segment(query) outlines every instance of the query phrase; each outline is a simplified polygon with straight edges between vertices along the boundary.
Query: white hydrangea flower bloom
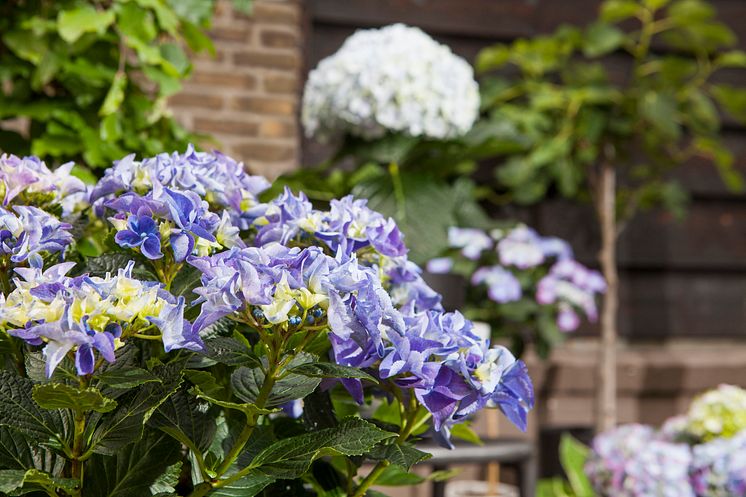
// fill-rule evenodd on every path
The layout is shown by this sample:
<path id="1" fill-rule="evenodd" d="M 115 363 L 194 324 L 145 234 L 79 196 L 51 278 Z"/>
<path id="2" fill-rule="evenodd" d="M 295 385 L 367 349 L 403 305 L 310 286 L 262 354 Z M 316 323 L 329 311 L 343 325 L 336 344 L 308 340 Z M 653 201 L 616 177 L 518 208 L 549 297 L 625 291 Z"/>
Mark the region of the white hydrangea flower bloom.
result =
<path id="1" fill-rule="evenodd" d="M 309 75 L 304 92 L 302 110 L 302 120 L 307 136 L 329 141 L 346 133 L 367 139 L 377 138 L 389 132 L 440 139 L 461 136 L 470 130 L 478 115 L 479 107 L 479 91 L 471 66 L 463 59 L 453 54 L 447 46 L 438 43 L 418 28 L 397 24 L 378 29 L 362 30 L 349 37 L 337 52 L 323 60 Z"/>

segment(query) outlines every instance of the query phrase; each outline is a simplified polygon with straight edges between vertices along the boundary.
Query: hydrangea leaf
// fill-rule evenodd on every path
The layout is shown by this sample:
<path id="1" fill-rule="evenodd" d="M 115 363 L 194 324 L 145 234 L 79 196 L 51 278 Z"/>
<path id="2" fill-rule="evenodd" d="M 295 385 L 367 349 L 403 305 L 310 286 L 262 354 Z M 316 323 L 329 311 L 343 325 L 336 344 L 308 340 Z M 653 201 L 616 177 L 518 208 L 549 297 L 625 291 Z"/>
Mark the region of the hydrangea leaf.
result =
<path id="1" fill-rule="evenodd" d="M 313 461 L 323 456 L 342 455 L 350 456 L 363 455 L 371 450 L 382 441 L 396 436 L 396 434 L 379 429 L 374 425 L 355 416 L 344 420 L 336 427 L 313 432 L 280 440 L 258 454 L 253 460 L 250 467 L 254 468 L 261 472 L 278 478 L 289 479 L 298 477 L 305 473 Z"/>
<path id="2" fill-rule="evenodd" d="M 81 389 L 61 383 L 48 383 L 34 386 L 32 395 L 37 404 L 43 408 L 52 410 L 57 409 L 70 409 L 83 412 L 92 411 L 103 413 L 109 412 L 116 408 L 117 404 L 115 400 L 103 396 L 99 390 L 93 387 Z"/>
<path id="3" fill-rule="evenodd" d="M 107 370 L 95 377 L 102 383 L 114 389 L 131 389 L 146 383 L 153 382 L 160 382 L 160 379 L 145 369 L 135 367 L 133 368 L 120 368 Z"/>
<path id="4" fill-rule="evenodd" d="M 227 409 L 236 410 L 244 413 L 249 418 L 253 419 L 254 416 L 258 414 L 269 414 L 278 410 L 276 409 L 264 409 L 259 407 L 252 403 L 238 403 L 220 400 L 212 397 L 202 392 L 199 387 L 193 387 L 190 391 L 195 397 L 202 399 L 210 403 Z"/>
<path id="5" fill-rule="evenodd" d="M 416 448 L 409 444 L 389 443 L 391 444 L 382 444 L 377 446 L 370 452 L 369 457 L 375 460 L 386 460 L 393 464 L 401 467 L 408 471 L 413 465 L 426 460 L 433 456 Z"/>
<path id="6" fill-rule="evenodd" d="M 564 435 L 561 440 L 560 447 L 560 459 L 564 470 L 567 476 L 574 493 L 577 497 L 592 497 L 594 493 L 590 483 L 584 471 L 585 463 L 588 457 L 588 448 L 569 435 Z"/>
<path id="7" fill-rule="evenodd" d="M 67 438 L 68 427 L 72 427 L 72 421 L 69 412 L 60 410 L 50 411 L 41 408 L 32 397 L 33 381 L 15 375 L 6 371 L 0 371 L 0 426 L 4 426 L 28 440 L 39 443 L 56 443 Z"/>
<path id="8" fill-rule="evenodd" d="M 375 383 L 379 383 L 377 379 L 359 368 L 349 367 L 327 362 L 319 362 L 315 363 L 307 363 L 291 368 L 289 372 L 309 377 L 324 378 L 351 378 L 364 379 Z"/>
<path id="9" fill-rule="evenodd" d="M 164 433 L 155 431 L 147 433 L 139 442 L 121 448 L 115 455 L 107 456 L 97 454 L 91 457 L 86 466 L 85 483 L 87 494 L 99 497 L 139 497 L 152 495 L 151 486 L 158 484 L 163 482 L 164 475 L 169 476 L 172 471 L 172 465 L 176 464 L 181 455 L 181 445 Z"/>
<path id="10" fill-rule="evenodd" d="M 289 373 L 280 380 L 275 383 L 266 405 L 268 407 L 274 407 L 296 399 L 303 398 L 315 390 L 321 382 L 320 378 Z M 265 377 L 263 371 L 259 368 L 239 367 L 232 375 L 231 380 L 236 396 L 247 403 L 254 403 L 257 398 Z"/>
<path id="11" fill-rule="evenodd" d="M 215 434 L 216 428 L 216 423 L 210 411 L 208 403 L 188 394 L 182 387 L 178 392 L 172 395 L 161 404 L 149 420 L 149 426 L 160 429 L 191 449 L 196 452 L 201 452 L 208 448 Z"/>
<path id="12" fill-rule="evenodd" d="M 253 352 L 243 343 L 235 338 L 227 337 L 217 337 L 205 341 L 205 351 L 202 353 L 207 357 L 225 365 L 234 366 L 257 366 L 260 364 L 259 360 Z"/>
<path id="13" fill-rule="evenodd" d="M 79 481 L 75 479 L 53 477 L 47 473 L 35 469 L 23 470 L 14 470 L 0 470 L 0 492 L 10 495 L 18 495 L 28 493 L 45 488 L 62 489 L 66 491 L 75 491 L 79 485 Z"/>
<path id="14" fill-rule="evenodd" d="M 158 407 L 177 391 L 182 382 L 181 372 L 183 365 L 180 361 L 155 368 L 152 372 L 162 381 L 147 383 L 121 397 L 118 406 L 113 412 L 102 419 L 98 413 L 94 413 L 88 424 L 96 427 L 92 434 L 89 450 L 101 454 L 113 455 L 122 447 L 140 438 L 143 432 L 144 425 Z"/>
<path id="15" fill-rule="evenodd" d="M 232 483 L 211 492 L 210 495 L 214 497 L 252 497 L 258 494 L 269 485 L 277 480 L 275 477 L 260 473 L 253 473 Z"/>

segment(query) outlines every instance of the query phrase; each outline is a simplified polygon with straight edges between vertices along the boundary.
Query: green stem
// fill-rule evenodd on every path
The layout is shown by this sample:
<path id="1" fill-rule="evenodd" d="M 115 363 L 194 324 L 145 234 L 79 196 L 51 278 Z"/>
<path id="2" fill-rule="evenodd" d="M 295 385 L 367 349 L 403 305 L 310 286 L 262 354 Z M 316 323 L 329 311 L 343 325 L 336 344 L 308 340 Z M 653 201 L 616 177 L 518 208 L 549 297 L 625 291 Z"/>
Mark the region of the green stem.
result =
<path id="1" fill-rule="evenodd" d="M 247 419 L 247 423 L 239 435 L 234 444 L 220 465 L 216 470 L 216 475 L 212 482 L 204 482 L 196 486 L 189 497 L 202 497 L 206 495 L 215 488 L 219 488 L 239 479 L 245 475 L 247 468 L 224 480 L 219 479 L 234 463 L 242 451 L 249 440 L 256 426 L 258 415 L 254 415 L 252 419 Z M 270 368 L 266 375 L 262 386 L 254 404 L 261 409 L 265 406 L 276 380 L 275 375 L 278 367 L 272 367 L 272 364 L 277 364 L 277 361 L 270 361 Z"/>
<path id="2" fill-rule="evenodd" d="M 356 490 L 352 497 L 363 497 L 367 491 L 375 482 L 381 475 L 390 464 L 389 462 L 384 460 L 377 463 L 373 469 L 360 484 Z"/>

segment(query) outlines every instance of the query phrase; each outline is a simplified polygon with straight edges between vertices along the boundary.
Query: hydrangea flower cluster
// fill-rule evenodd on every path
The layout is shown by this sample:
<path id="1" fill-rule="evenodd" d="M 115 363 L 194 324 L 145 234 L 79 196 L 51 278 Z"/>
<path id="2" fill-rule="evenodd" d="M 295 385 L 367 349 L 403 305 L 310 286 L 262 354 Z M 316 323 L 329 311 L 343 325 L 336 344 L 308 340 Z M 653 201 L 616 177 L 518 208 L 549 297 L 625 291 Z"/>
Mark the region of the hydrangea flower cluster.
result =
<path id="1" fill-rule="evenodd" d="M 463 59 L 453 54 L 449 48 L 436 42 L 418 28 L 397 24 L 378 29 L 361 30 L 352 35 L 335 54 L 323 60 L 310 73 L 305 87 L 302 106 L 302 121 L 307 135 L 325 140 L 347 134 L 368 139 L 380 137 L 389 132 L 440 139 L 460 136 L 469 131 L 478 115 L 479 93 L 471 66 Z"/>
<path id="2" fill-rule="evenodd" d="M 566 332 L 576 330 L 581 322 L 580 313 L 593 322 L 597 316 L 596 297 L 605 291 L 605 282 L 598 272 L 591 270 L 574 260 L 571 248 L 565 241 L 552 237 L 544 237 L 523 224 L 509 230 L 494 230 L 489 233 L 479 229 L 454 227 L 449 230 L 449 247 L 464 260 L 458 263 L 452 255 L 431 260 L 426 267 L 432 273 L 438 274 L 456 270 L 467 276 L 474 287 L 486 287 L 488 299 L 503 305 L 520 301 L 529 295 L 537 305 L 553 308 L 558 329 Z M 477 297 L 480 306 L 484 306 L 484 300 Z"/>
<path id="3" fill-rule="evenodd" d="M 407 260 L 403 237 L 392 221 L 368 209 L 364 202 L 348 197 L 332 203 L 329 211 L 316 211 L 302 194 L 296 197 L 288 190 L 268 205 L 265 217 L 257 219 L 256 246 L 189 260 L 202 272 L 202 286 L 194 291 L 200 295 L 201 313 L 193 325 L 199 331 L 226 315 L 256 327 L 289 331 L 328 326 L 333 359 L 337 364 L 369 370 L 378 376 L 412 392 L 433 416 L 434 426 L 446 441 L 451 426 L 489 404 L 498 406 L 517 425 L 525 429 L 527 411 L 533 406 L 533 394 L 525 366 L 503 347 L 492 348 L 473 332 L 471 323 L 458 313 L 444 313 L 435 294 L 422 280 L 415 266 Z M 341 380 L 356 401 L 363 402 L 363 389 L 360 379 L 347 378 Z"/>
<path id="4" fill-rule="evenodd" d="M 31 345 L 43 345 L 47 376 L 51 377 L 57 367 L 69 353 L 74 353 L 75 365 L 79 376 L 94 372 L 97 355 L 108 362 L 115 361 L 115 351 L 128 338 L 152 328 L 160 330 L 165 350 L 184 348 L 192 350 L 201 350 L 201 340 L 192 332 L 190 323 L 183 319 L 184 297 L 176 298 L 161 288 L 157 282 L 143 282 L 133 278 L 131 274 L 134 263 L 130 263 L 115 275 L 108 274 L 103 278 L 84 275 L 76 277 L 66 276 L 76 263 L 65 262 L 43 270 L 39 268 L 16 268 L 20 278 L 15 279 L 15 289 L 4 300 L 0 315 L 0 325 L 9 328 L 8 333 L 24 340 Z"/>
<path id="5" fill-rule="evenodd" d="M 690 470 L 692 484 L 698 497 L 741 497 L 746 496 L 746 429 L 731 438 L 719 438 L 703 444 L 694 446 L 693 451 L 693 462 Z"/>
<path id="6" fill-rule="evenodd" d="M 239 229 L 232 225 L 228 211 L 223 211 L 222 218 L 209 210 L 209 204 L 193 191 L 178 191 L 163 187 L 157 182 L 152 191 L 143 196 L 133 192 L 125 193 L 115 198 L 103 202 L 103 206 L 115 214 L 107 217 L 117 230 L 114 240 L 119 246 L 137 250 L 147 259 L 156 260 L 164 257 L 163 249 L 168 246 L 175 262 L 184 262 L 189 255 L 206 255 L 220 249 L 243 245 L 239 237 Z"/>
<path id="7" fill-rule="evenodd" d="M 746 390 L 733 385 L 722 384 L 717 388 L 704 393 L 693 401 L 687 414 L 686 431 L 693 437 L 702 441 L 707 441 L 722 437 L 729 438 L 746 429 Z"/>
<path id="8" fill-rule="evenodd" d="M 185 153 L 160 154 L 156 156 L 137 161 L 134 154 L 117 161 L 114 166 L 106 171 L 104 176 L 92 191 L 91 199 L 99 206 L 107 199 L 126 192 L 132 192 L 145 196 L 159 186 L 180 192 L 191 191 L 209 203 L 212 211 L 219 212 L 225 210 L 230 214 L 231 222 L 242 230 L 247 229 L 255 217 L 262 213 L 263 206 L 258 200 L 258 195 L 271 186 L 264 177 L 250 175 L 245 172 L 244 165 L 218 152 L 209 153 L 196 151 L 190 144 Z"/>
<path id="9" fill-rule="evenodd" d="M 0 195 L 2 199 L 2 206 L 8 208 L 10 204 L 21 205 L 31 205 L 48 210 L 60 209 L 63 216 L 67 216 L 84 208 L 88 205 L 88 190 L 83 182 L 70 174 L 74 164 L 69 162 L 52 171 L 38 157 L 27 157 L 21 158 L 13 155 L 3 154 L 0 158 Z"/>
<path id="10" fill-rule="evenodd" d="M 597 436 L 594 440 L 590 456 L 586 464 L 585 471 L 596 492 L 605 497 L 695 497 L 688 477 L 688 470 L 691 460 L 691 453 L 688 445 L 671 443 L 659 439 L 654 429 L 648 426 L 635 424 L 621 426 Z"/>
<path id="11" fill-rule="evenodd" d="M 9 257 L 10 262 L 16 265 L 28 261 L 29 265 L 39 268 L 43 266 L 43 254 L 58 254 L 62 257 L 69 246 L 73 241 L 70 224 L 61 222 L 54 216 L 38 208 L 30 206 L 14 206 L 12 211 L 0 207 L 0 257 Z M 8 264 L 3 264 L 7 271 Z"/>

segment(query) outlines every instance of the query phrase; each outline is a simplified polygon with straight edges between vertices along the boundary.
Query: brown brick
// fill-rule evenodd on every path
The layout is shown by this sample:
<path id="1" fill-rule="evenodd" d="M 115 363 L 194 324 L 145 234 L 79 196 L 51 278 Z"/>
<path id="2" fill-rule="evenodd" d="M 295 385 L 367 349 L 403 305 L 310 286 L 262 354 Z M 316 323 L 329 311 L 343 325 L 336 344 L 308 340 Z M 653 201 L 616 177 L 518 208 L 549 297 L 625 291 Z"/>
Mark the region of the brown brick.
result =
<path id="1" fill-rule="evenodd" d="M 296 75 L 273 74 L 268 74 L 263 77 L 264 84 L 264 88 L 267 92 L 272 93 L 295 94 L 298 89 L 298 79 Z"/>
<path id="2" fill-rule="evenodd" d="M 210 30 L 210 35 L 215 41 L 232 42 L 245 42 L 249 40 L 251 35 L 251 29 L 248 27 L 240 27 L 216 26 Z"/>
<path id="3" fill-rule="evenodd" d="M 196 63 L 202 62 L 200 61 L 223 63 L 226 59 L 226 55 L 224 51 L 218 49 L 214 55 L 208 52 L 204 51 L 193 55 Z"/>
<path id="4" fill-rule="evenodd" d="M 265 1 L 261 1 L 254 4 L 252 14 L 252 16 L 257 23 L 299 24 L 300 14 L 298 6 L 294 5 L 282 5 Z"/>
<path id="5" fill-rule="evenodd" d="M 293 48 L 299 45 L 297 34 L 289 31 L 271 30 L 262 30 L 260 33 L 260 37 L 261 45 L 270 48 Z"/>
<path id="6" fill-rule="evenodd" d="M 248 51 L 234 54 L 234 63 L 238 65 L 246 66 L 270 68 L 271 69 L 299 69 L 301 65 L 301 61 L 298 53 L 284 53 L 280 54 L 268 53 L 260 51 Z"/>
<path id="7" fill-rule="evenodd" d="M 222 134 L 246 136 L 256 136 L 259 130 L 259 126 L 257 123 L 242 121 L 219 119 L 215 119 L 196 117 L 194 121 L 194 127 L 199 132 Z"/>
<path id="8" fill-rule="evenodd" d="M 256 142 L 258 143 L 248 143 L 234 147 L 245 162 L 254 160 L 275 162 L 289 160 L 293 159 L 295 155 L 295 151 L 293 145 L 287 145 L 271 144 Z"/>
<path id="9" fill-rule="evenodd" d="M 259 136 L 266 138 L 286 138 L 295 137 L 297 133 L 297 127 L 294 121 L 283 121 L 264 119 L 259 126 Z"/>
<path id="10" fill-rule="evenodd" d="M 175 95 L 170 99 L 170 104 L 175 106 L 186 107 L 206 108 L 213 109 L 219 109 L 223 107 L 223 98 L 219 96 L 207 94 L 207 93 L 182 92 Z"/>
<path id="11" fill-rule="evenodd" d="M 219 87 L 227 87 L 245 89 L 255 89 L 257 85 L 257 80 L 255 76 L 248 74 L 238 74 L 225 72 L 203 71 L 199 70 L 195 72 L 190 81 L 197 84 Z"/>
<path id="12" fill-rule="evenodd" d="M 242 97 L 234 100 L 234 107 L 238 109 L 259 114 L 265 114 L 291 116 L 295 114 L 295 102 L 291 100 L 268 97 Z"/>

